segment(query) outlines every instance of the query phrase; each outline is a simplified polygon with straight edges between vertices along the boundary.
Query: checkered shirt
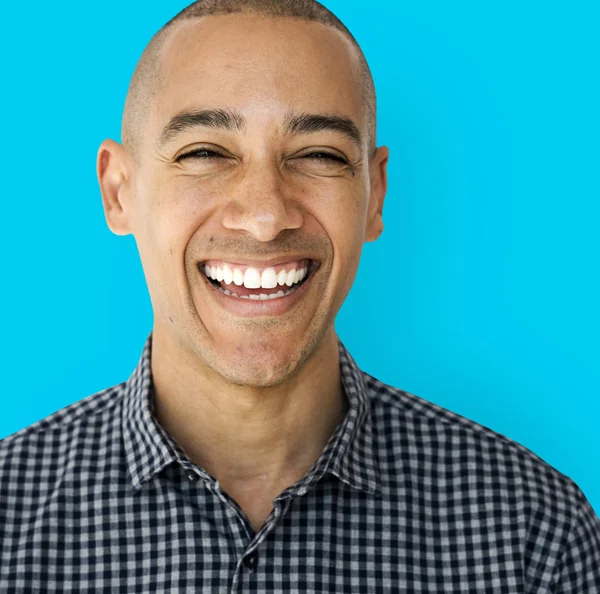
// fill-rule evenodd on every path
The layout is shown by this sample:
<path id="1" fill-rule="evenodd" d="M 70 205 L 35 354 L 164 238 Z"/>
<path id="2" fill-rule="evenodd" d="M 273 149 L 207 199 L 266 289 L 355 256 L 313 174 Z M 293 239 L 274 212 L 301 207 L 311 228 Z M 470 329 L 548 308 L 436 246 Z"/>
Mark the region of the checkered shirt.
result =
<path id="1" fill-rule="evenodd" d="M 526 448 L 488 428 L 405 391 L 390 386 L 361 371 L 340 340 L 339 349 L 342 380 L 351 407 L 308 473 L 275 497 L 271 514 L 257 533 L 242 510 L 210 474 L 190 461 L 179 444 L 154 419 L 150 332 L 137 367 L 127 381 L 77 401 L 0 441 L 0 590 L 1 594 L 42 592 L 145 593 L 355 593 L 600 594 L 600 521 L 578 485 Z"/>

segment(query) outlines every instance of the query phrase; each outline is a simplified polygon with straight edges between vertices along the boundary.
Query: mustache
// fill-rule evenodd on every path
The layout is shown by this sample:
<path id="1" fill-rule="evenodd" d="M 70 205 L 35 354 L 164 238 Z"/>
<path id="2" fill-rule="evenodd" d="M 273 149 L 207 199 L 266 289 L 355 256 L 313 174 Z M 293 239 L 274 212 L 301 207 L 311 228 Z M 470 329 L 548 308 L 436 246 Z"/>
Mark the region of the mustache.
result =
<path id="1" fill-rule="evenodd" d="M 304 255 L 311 255 L 314 259 L 324 260 L 331 247 L 330 241 L 326 237 L 294 233 L 286 234 L 283 230 L 276 238 L 268 242 L 254 241 L 246 236 L 222 236 L 214 234 L 197 237 L 189 247 L 189 253 L 197 255 L 194 261 L 209 259 L 213 257 L 234 256 L 244 256 L 254 258 L 268 258 L 273 256 Z"/>

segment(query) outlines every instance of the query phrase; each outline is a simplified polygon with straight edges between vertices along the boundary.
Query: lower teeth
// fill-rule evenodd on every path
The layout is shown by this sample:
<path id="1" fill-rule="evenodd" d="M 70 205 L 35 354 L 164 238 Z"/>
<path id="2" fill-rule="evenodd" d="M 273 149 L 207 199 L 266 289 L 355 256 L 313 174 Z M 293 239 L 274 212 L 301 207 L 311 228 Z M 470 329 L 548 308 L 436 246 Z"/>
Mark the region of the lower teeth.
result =
<path id="1" fill-rule="evenodd" d="M 278 298 L 289 295 L 295 291 L 298 287 L 293 287 L 285 292 L 281 290 L 276 293 L 268 294 L 257 294 L 243 295 L 241 296 L 219 286 L 216 286 L 218 290 L 226 295 L 232 296 L 243 299 L 262 300 L 273 299 Z"/>

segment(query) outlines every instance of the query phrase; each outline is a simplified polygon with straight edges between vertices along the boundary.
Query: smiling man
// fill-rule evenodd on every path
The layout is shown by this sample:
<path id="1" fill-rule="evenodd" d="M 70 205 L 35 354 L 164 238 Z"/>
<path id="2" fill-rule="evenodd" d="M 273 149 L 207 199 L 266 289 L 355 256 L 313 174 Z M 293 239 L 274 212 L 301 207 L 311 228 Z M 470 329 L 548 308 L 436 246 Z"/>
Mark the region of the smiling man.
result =
<path id="1" fill-rule="evenodd" d="M 135 236 L 152 302 L 155 323 L 130 379 L 75 403 L 1 441 L 0 447 L 0 592 L 22 592 L 382 592 L 600 592 L 600 522 L 578 485 L 522 446 L 493 431 L 409 393 L 387 385 L 360 370 L 336 334 L 333 321 L 354 281 L 363 245 L 381 235 L 388 149 L 376 146 L 375 92 L 369 68 L 353 36 L 326 8 L 313 1 L 228 0 L 193 3 L 163 27 L 148 44 L 133 75 L 124 110 L 121 143 L 105 139 L 98 152 L 97 170 L 108 227 L 116 234 Z"/>

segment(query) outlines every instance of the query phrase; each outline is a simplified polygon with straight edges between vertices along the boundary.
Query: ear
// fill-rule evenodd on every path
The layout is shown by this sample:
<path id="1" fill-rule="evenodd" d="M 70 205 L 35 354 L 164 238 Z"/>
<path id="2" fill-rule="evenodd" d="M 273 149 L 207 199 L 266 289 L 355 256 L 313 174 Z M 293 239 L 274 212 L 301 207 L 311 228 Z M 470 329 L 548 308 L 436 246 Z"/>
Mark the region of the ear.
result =
<path id="1" fill-rule="evenodd" d="M 383 205 L 385 196 L 387 189 L 387 165 L 389 154 L 389 149 L 385 146 L 380 146 L 375 152 L 370 161 L 370 193 L 367 222 L 365 236 L 365 241 L 371 242 L 376 240 L 381 235 L 384 226 L 382 217 Z"/>
<path id="2" fill-rule="evenodd" d="M 122 145 L 110 139 L 106 139 L 101 144 L 98 151 L 96 167 L 107 225 L 112 232 L 118 235 L 127 235 L 132 233 L 131 208 L 131 182 L 133 171 L 130 155 Z"/>

